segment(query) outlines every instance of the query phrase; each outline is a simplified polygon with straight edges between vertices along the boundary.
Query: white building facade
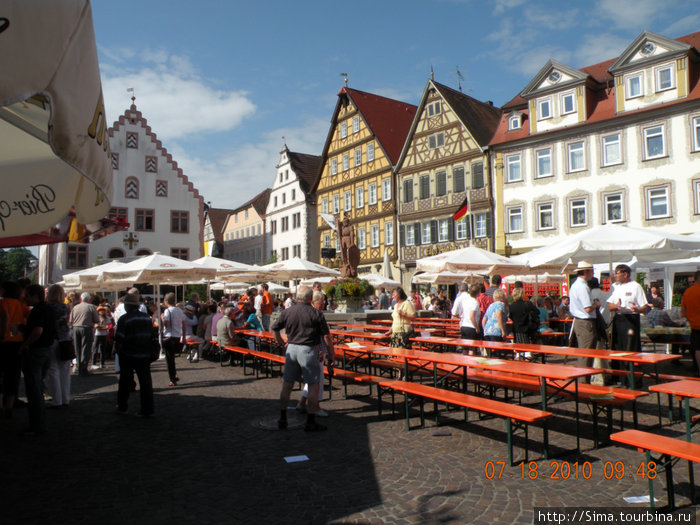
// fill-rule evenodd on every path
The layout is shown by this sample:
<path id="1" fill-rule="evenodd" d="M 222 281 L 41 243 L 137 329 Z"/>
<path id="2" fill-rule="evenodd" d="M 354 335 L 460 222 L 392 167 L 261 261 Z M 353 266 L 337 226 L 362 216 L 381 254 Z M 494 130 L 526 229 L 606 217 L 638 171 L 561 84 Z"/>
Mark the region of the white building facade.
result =
<path id="1" fill-rule="evenodd" d="M 618 58 L 577 70 L 550 60 L 521 94 L 504 107 L 503 117 L 491 144 L 497 223 L 497 248 L 511 245 L 515 254 L 553 242 L 587 228 L 608 223 L 621 223 L 636 227 L 647 227 L 682 234 L 696 231 L 700 225 L 700 90 L 698 86 L 700 32 L 675 40 L 644 31 Z"/>
<path id="2" fill-rule="evenodd" d="M 109 130 L 109 136 L 114 178 L 114 195 L 110 212 L 110 217 L 121 217 L 130 224 L 126 231 L 114 233 L 87 244 L 68 243 L 64 245 L 45 248 L 40 255 L 49 258 L 43 278 L 46 283 L 62 280 L 60 275 L 93 266 L 97 263 L 119 258 L 146 255 L 156 252 L 188 260 L 193 260 L 202 256 L 203 242 L 203 218 L 204 202 L 202 197 L 157 138 L 136 106 L 132 105 Z"/>
<path id="3" fill-rule="evenodd" d="M 321 162 L 321 157 L 293 152 L 285 145 L 280 153 L 280 157 L 266 210 L 267 236 L 270 241 L 268 247 L 269 251 L 268 256 L 280 261 L 297 257 L 318 263 L 319 245 L 317 222 L 317 207 L 311 192 L 316 182 Z"/>

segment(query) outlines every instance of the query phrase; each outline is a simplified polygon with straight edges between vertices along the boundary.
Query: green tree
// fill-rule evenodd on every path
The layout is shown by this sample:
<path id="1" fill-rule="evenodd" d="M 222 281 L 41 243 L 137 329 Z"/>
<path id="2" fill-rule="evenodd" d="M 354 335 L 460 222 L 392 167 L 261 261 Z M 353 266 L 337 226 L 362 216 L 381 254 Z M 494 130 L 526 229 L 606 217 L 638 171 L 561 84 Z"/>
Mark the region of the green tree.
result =
<path id="1" fill-rule="evenodd" d="M 16 280 L 24 277 L 30 272 L 30 264 L 36 259 L 30 251 L 25 248 L 11 248 L 9 251 L 3 251 L 0 255 L 0 274 L 4 279 L 11 280 Z"/>

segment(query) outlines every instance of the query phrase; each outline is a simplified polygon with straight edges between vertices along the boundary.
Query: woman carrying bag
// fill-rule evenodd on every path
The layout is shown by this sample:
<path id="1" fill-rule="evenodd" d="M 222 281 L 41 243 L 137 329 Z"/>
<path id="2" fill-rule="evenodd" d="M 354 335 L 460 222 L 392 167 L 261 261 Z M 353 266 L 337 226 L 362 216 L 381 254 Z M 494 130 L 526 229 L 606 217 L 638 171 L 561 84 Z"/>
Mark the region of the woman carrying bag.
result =
<path id="1" fill-rule="evenodd" d="M 391 347 L 400 348 L 411 348 L 410 338 L 413 337 L 414 332 L 411 323 L 416 316 L 414 308 L 403 289 L 399 287 L 393 291 L 392 297 L 396 302 L 395 306 L 392 312 L 392 326 L 389 334 L 391 338 Z"/>

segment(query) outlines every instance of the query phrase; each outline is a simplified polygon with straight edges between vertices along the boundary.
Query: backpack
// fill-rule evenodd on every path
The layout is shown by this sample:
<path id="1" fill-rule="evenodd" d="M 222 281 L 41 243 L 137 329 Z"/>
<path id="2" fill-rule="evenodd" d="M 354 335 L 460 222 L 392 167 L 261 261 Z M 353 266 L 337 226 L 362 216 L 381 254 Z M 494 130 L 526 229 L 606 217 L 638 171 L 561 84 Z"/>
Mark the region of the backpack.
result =
<path id="1" fill-rule="evenodd" d="M 535 334 L 539 331 L 540 325 L 540 315 L 539 311 L 531 302 L 528 308 L 528 328 L 527 333 L 531 335 Z"/>

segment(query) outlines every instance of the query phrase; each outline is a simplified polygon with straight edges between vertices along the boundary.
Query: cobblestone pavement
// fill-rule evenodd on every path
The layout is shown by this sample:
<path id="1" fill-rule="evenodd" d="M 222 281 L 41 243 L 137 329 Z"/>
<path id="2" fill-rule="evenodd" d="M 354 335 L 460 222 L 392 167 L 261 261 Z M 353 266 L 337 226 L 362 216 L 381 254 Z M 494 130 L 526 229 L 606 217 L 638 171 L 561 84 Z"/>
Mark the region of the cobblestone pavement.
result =
<path id="1" fill-rule="evenodd" d="M 266 523 L 418 523 L 531 524 L 535 506 L 615 506 L 644 509 L 646 504 L 628 505 L 622 497 L 647 495 L 647 481 L 636 475 L 636 468 L 645 457 L 633 449 L 611 445 L 593 449 L 590 417 L 584 405 L 582 452 L 542 460 L 542 429 L 530 428 L 532 466 L 537 468 L 538 479 L 530 479 L 531 467 L 498 466 L 507 459 L 503 420 L 478 418 L 472 413 L 466 425 L 459 410 L 446 413 L 439 428 L 428 418 L 425 428 L 406 431 L 401 413 L 392 419 L 388 398 L 382 418 L 377 415 L 375 397 L 344 398 L 341 388 L 333 391 L 333 401 L 325 401 L 327 433 L 307 434 L 301 428 L 279 432 L 260 428 L 278 416 L 279 377 L 244 376 L 241 367 L 223 367 L 208 361 L 192 364 L 179 357 L 180 387 L 168 388 L 164 361 L 154 364 L 156 416 L 150 419 L 137 419 L 138 395 L 131 395 L 130 415 L 115 415 L 117 375 L 105 370 L 86 378 L 73 376 L 73 401 L 69 409 L 48 410 L 48 434 L 32 438 L 17 436 L 26 423 L 26 409 L 17 409 L 12 420 L 0 420 L 0 441 L 2 448 L 2 524 Z M 571 401 L 554 404 L 556 419 L 549 434 L 554 454 L 576 446 Z M 688 506 L 688 470 L 682 462 L 674 469 L 678 505 Z M 640 405 L 640 427 L 646 429 L 657 422 L 655 396 Z M 682 436 L 683 424 L 664 421 L 663 433 Z M 626 465 L 623 479 L 609 479 L 614 462 Z M 573 470 L 576 463 L 590 462 L 590 473 L 580 470 L 577 480 Z M 308 455 L 309 461 L 286 464 L 284 457 Z M 657 497 L 666 502 L 661 478 L 654 483 Z M 564 461 L 573 468 L 569 479 L 554 479 L 565 475 Z M 351 394 L 367 394 L 367 387 L 352 386 Z M 484 467 L 495 464 L 495 476 Z M 517 440 L 516 455 L 524 454 Z M 627 427 L 631 427 L 631 414 L 626 414 Z M 397 409 L 402 409 L 402 398 L 397 398 Z"/>

